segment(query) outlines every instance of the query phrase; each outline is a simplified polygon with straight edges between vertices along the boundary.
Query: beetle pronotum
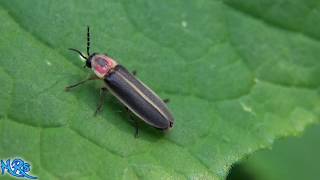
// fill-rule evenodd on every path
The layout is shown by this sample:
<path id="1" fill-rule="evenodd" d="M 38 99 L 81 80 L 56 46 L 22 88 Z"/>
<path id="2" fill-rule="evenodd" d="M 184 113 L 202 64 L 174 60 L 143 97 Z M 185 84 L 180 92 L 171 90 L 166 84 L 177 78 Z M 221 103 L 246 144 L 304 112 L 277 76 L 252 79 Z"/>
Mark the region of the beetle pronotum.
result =
<path id="1" fill-rule="evenodd" d="M 148 87 L 127 70 L 126 68 L 119 64 L 113 59 L 106 54 L 94 53 L 90 54 L 90 34 L 89 27 L 87 27 L 87 56 L 86 56 L 76 49 L 72 48 L 68 49 L 76 52 L 84 59 L 85 63 L 85 67 L 91 68 L 94 74 L 88 78 L 80 82 L 70 86 L 66 87 L 66 91 L 70 89 L 86 82 L 90 80 L 95 80 L 99 79 L 104 81 L 105 87 L 101 88 L 101 93 L 104 91 L 108 91 L 112 94 L 134 114 L 148 124 L 158 129 L 165 130 L 172 128 L 174 120 L 172 114 L 171 114 L 163 100 L 157 95 Z M 103 96 L 101 96 L 100 104 L 98 106 L 96 113 L 101 110 L 103 103 L 104 103 Z M 136 137 L 138 133 L 137 125 L 136 128 Z"/>

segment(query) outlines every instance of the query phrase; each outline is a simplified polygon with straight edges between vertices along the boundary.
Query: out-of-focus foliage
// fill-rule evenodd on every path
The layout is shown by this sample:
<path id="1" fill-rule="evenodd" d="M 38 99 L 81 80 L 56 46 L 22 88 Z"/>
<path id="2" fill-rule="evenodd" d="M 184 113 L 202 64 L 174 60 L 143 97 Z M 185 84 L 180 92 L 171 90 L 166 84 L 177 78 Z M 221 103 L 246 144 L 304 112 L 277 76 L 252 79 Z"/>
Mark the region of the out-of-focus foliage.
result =
<path id="1" fill-rule="evenodd" d="M 307 129 L 305 133 L 302 137 L 294 137 L 277 141 L 276 141 L 271 150 L 264 150 L 256 153 L 251 156 L 244 164 L 246 171 L 250 172 L 254 176 L 258 179 L 265 180 L 299 180 L 303 179 L 310 180 L 314 180 L 318 179 L 320 174 L 319 169 L 320 155 L 319 157 L 320 147 L 320 125 L 315 126 Z"/>

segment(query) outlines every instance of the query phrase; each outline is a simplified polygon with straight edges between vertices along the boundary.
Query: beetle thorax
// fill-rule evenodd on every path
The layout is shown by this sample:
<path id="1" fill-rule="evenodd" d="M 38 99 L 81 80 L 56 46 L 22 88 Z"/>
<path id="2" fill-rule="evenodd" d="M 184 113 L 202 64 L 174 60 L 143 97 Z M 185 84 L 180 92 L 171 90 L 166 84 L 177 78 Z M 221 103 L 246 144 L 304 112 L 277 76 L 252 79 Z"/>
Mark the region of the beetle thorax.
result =
<path id="1" fill-rule="evenodd" d="M 99 54 L 100 55 L 94 55 L 91 59 L 91 67 L 94 72 L 99 78 L 103 78 L 108 75 L 111 71 L 117 64 L 114 60 L 109 57 L 108 56 Z"/>

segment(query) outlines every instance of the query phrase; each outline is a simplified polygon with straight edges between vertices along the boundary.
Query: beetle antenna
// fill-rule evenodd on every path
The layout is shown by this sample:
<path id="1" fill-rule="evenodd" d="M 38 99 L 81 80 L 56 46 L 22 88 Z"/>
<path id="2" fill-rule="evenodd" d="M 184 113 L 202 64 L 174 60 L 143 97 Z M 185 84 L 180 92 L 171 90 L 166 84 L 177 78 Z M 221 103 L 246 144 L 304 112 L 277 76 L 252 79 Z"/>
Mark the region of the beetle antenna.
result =
<path id="1" fill-rule="evenodd" d="M 87 52 L 88 58 L 90 55 L 90 51 L 89 53 L 90 45 L 90 33 L 89 26 L 87 26 Z"/>
<path id="2" fill-rule="evenodd" d="M 83 55 L 79 50 L 73 48 L 69 48 L 69 50 L 77 52 L 82 58 L 88 60 L 88 58 Z"/>

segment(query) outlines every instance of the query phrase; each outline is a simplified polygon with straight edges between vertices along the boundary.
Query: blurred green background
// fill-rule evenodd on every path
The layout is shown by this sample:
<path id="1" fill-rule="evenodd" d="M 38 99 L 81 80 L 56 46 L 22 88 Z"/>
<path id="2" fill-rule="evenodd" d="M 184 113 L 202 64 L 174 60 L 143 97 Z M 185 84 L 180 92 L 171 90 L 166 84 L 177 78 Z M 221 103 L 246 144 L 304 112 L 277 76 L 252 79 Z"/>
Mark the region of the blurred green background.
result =
<path id="1" fill-rule="evenodd" d="M 31 164 L 31 174 L 43 179 L 212 179 L 318 179 L 319 139 L 320 92 L 320 1 L 316 0 L 167 0 L 160 1 L 142 0 L 131 1 L 127 0 L 48 0 L 38 1 L 0 0 L 0 7 L 0 91 L 0 160 L 20 157 Z M 84 79 L 90 72 L 73 52 L 66 50 L 70 47 L 86 51 L 86 25 L 91 26 L 91 52 L 107 53 L 130 70 L 137 70 L 138 77 L 162 97 L 170 99 L 169 107 L 175 116 L 175 127 L 165 134 L 139 122 L 140 138 L 134 138 L 134 129 L 124 108 L 114 97 L 108 96 L 102 113 L 94 118 L 93 114 L 99 99 L 99 92 L 102 82 L 91 82 L 70 92 L 65 92 L 63 87 Z M 7 172 L 1 179 L 13 179 Z"/>
<path id="2" fill-rule="evenodd" d="M 253 154 L 248 157 L 243 161 L 235 165 L 230 172 L 227 179 L 233 180 L 238 179 L 260 179 L 267 180 L 272 179 L 276 180 L 285 179 L 309 179 L 311 180 L 319 178 L 319 160 L 320 142 L 319 140 L 320 126 L 317 125 L 312 127 L 307 128 L 302 136 L 286 138 L 286 139 L 277 140 L 270 149 L 264 150 L 259 151 Z"/>

